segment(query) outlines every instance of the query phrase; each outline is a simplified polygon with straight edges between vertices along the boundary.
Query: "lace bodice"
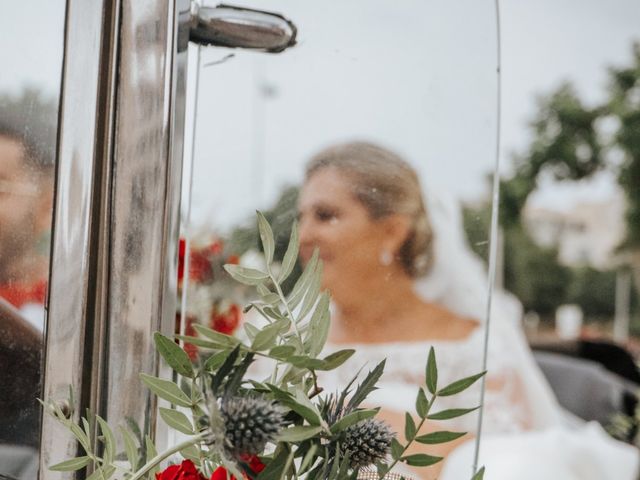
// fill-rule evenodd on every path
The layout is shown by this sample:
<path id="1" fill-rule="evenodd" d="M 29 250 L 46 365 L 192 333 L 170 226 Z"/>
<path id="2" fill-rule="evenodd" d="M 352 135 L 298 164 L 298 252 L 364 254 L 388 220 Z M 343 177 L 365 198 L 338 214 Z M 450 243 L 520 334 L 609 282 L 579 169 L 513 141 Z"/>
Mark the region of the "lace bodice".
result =
<path id="1" fill-rule="evenodd" d="M 357 351 L 352 358 L 339 369 L 321 374 L 320 380 L 325 389 L 336 390 L 347 384 L 358 369 L 364 365 L 361 377 L 386 357 L 385 371 L 378 384 L 379 388 L 368 397 L 367 404 L 399 412 L 407 411 L 414 412 L 418 384 L 423 386 L 425 381 L 425 367 L 430 346 L 434 346 L 438 368 L 438 387 L 442 388 L 456 380 L 478 373 L 482 370 L 483 330 L 479 327 L 465 339 L 457 341 L 432 341 L 398 342 L 375 344 L 327 344 L 325 349 L 328 353 L 345 348 L 353 348 Z M 510 347 L 497 339 L 490 341 L 483 425 L 484 432 L 510 432 L 523 430 L 532 426 L 527 403 L 521 389 L 521 381 L 515 368 Z M 477 382 L 472 387 L 454 396 L 437 398 L 432 412 L 453 408 L 470 408 L 479 405 L 481 384 Z M 443 427 L 458 429 L 470 432 L 476 432 L 478 412 L 442 422 Z"/>

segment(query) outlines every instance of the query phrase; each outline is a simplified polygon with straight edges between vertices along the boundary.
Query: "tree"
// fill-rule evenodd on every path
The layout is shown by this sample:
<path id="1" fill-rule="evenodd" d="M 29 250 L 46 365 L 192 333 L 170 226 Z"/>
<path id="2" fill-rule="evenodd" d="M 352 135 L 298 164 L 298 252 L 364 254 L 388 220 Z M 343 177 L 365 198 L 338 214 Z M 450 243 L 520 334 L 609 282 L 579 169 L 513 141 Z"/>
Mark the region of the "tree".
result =
<path id="1" fill-rule="evenodd" d="M 558 180 L 577 180 L 587 178 L 597 172 L 607 169 L 615 174 L 626 199 L 626 230 L 625 237 L 619 248 L 620 256 L 633 271 L 636 288 L 640 293 L 640 44 L 634 44 L 632 64 L 625 68 L 610 68 L 609 73 L 609 86 L 605 102 L 589 108 L 580 99 L 572 85 L 567 83 L 541 102 L 537 116 L 532 124 L 534 139 L 527 153 L 516 158 L 514 175 L 501 183 L 501 223 L 507 228 L 519 224 L 520 213 L 530 193 L 535 190 L 542 174 L 550 173 Z M 605 125 L 611 126 L 612 133 L 608 134 L 602 130 Z"/>

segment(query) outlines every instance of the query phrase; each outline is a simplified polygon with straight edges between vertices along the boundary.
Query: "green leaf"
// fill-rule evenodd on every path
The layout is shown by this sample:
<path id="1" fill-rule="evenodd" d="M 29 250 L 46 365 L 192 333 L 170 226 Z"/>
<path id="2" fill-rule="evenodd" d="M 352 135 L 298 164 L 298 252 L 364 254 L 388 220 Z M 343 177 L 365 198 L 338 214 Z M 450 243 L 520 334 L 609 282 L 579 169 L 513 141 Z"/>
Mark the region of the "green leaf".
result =
<path id="1" fill-rule="evenodd" d="M 339 442 L 336 446 L 336 451 L 335 455 L 333 459 L 333 463 L 329 474 L 327 479 L 338 479 L 338 473 L 341 459 L 341 450 Z"/>
<path id="2" fill-rule="evenodd" d="M 196 445 L 192 445 L 180 451 L 180 455 L 186 459 L 192 460 L 197 467 L 201 466 L 200 451 Z"/>
<path id="3" fill-rule="evenodd" d="M 298 257 L 299 245 L 299 240 L 297 222 L 293 222 L 292 228 L 288 246 L 282 261 L 281 268 L 278 277 L 278 283 L 282 283 L 292 272 Z"/>
<path id="4" fill-rule="evenodd" d="M 229 376 L 229 378 L 225 386 L 225 395 L 234 395 L 237 391 L 240 386 L 247 371 L 252 361 L 253 363 L 254 353 L 249 351 L 240 363 Z"/>
<path id="5" fill-rule="evenodd" d="M 379 461 L 375 463 L 377 473 L 379 478 L 385 478 L 385 477 L 389 470 L 389 466 L 383 462 Z M 401 480 L 404 478 L 405 477 L 401 477 Z"/>
<path id="6" fill-rule="evenodd" d="M 138 463 L 139 459 L 138 450 L 136 446 L 135 441 L 131 433 L 124 427 L 120 426 L 121 435 L 123 439 L 124 446 L 126 455 L 132 470 L 136 470 Z"/>
<path id="7" fill-rule="evenodd" d="M 467 434 L 464 432 L 438 431 L 419 436 L 415 438 L 415 441 L 424 444 L 437 444 L 446 443 L 457 439 Z"/>
<path id="8" fill-rule="evenodd" d="M 268 266 L 272 263 L 275 246 L 274 238 L 272 229 L 269 223 L 261 212 L 257 210 L 258 223 L 258 227 L 262 245 L 265 255 L 265 259 Z"/>
<path id="9" fill-rule="evenodd" d="M 311 401 L 303 392 L 299 390 L 295 392 L 295 399 L 298 404 L 313 412 L 313 415 L 306 419 L 313 425 L 318 425 L 322 423 L 321 415 L 316 406 Z"/>
<path id="10" fill-rule="evenodd" d="M 231 351 L 221 366 L 217 370 L 213 376 L 211 380 L 211 387 L 214 394 L 218 394 L 218 392 L 223 383 L 223 382 L 227 375 L 231 374 L 238 358 L 240 353 L 240 346 L 238 346 Z"/>
<path id="11" fill-rule="evenodd" d="M 228 349 L 231 347 L 209 340 L 203 339 L 199 337 L 190 336 L 182 335 L 176 335 L 176 338 L 182 340 L 187 343 L 203 348 L 213 350 Z"/>
<path id="12" fill-rule="evenodd" d="M 394 460 L 400 458 L 404 452 L 404 448 L 402 444 L 394 437 L 393 436 L 391 443 L 391 451 L 392 457 Z"/>
<path id="13" fill-rule="evenodd" d="M 322 269 L 323 271 L 322 263 L 319 262 L 310 280 L 309 285 L 303 300 L 302 305 L 298 314 L 298 321 L 304 319 L 318 301 L 318 297 L 320 292 L 322 277 Z"/>
<path id="14" fill-rule="evenodd" d="M 231 478 L 235 477 L 236 479 L 243 478 L 244 478 L 243 473 L 239 470 L 238 466 L 235 461 L 230 461 L 226 459 L 223 456 L 222 460 L 222 464 L 224 468 L 228 471 L 228 473 L 231 477 Z"/>
<path id="15" fill-rule="evenodd" d="M 228 347 L 234 347 L 240 343 L 238 339 L 232 336 L 221 333 L 199 324 L 192 324 L 197 333 L 201 336 L 211 340 L 219 344 Z"/>
<path id="16" fill-rule="evenodd" d="M 116 443 L 115 438 L 111 429 L 107 423 L 104 419 L 97 415 L 96 414 L 96 419 L 99 424 L 102 433 L 105 450 L 104 457 L 107 464 L 112 463 L 115 457 L 116 449 Z"/>
<path id="17" fill-rule="evenodd" d="M 225 263 L 224 268 L 232 277 L 232 278 L 241 283 L 248 285 L 258 285 L 264 282 L 269 277 L 266 273 L 259 270 L 243 267 L 238 265 L 226 264 Z"/>
<path id="18" fill-rule="evenodd" d="M 288 364 L 285 369 L 281 379 L 281 384 L 300 384 L 303 378 L 307 373 L 307 369 L 294 367 L 292 364 Z"/>
<path id="19" fill-rule="evenodd" d="M 362 410 L 357 410 L 346 415 L 339 420 L 330 427 L 331 433 L 335 435 L 345 430 L 349 427 L 363 420 L 374 417 L 378 413 L 379 409 L 364 409 Z"/>
<path id="20" fill-rule="evenodd" d="M 289 321 L 280 311 L 277 307 L 265 307 L 261 310 L 265 315 L 271 319 L 278 321 L 285 320 Z"/>
<path id="21" fill-rule="evenodd" d="M 437 392 L 437 396 L 448 396 L 456 394 L 461 392 L 469 387 L 479 379 L 484 376 L 486 372 L 483 372 L 478 374 L 470 376 L 454 382 Z"/>
<path id="22" fill-rule="evenodd" d="M 295 309 L 300 302 L 304 298 L 308 281 L 315 271 L 319 260 L 319 250 L 315 248 L 311 258 L 305 267 L 301 275 L 296 282 L 288 298 L 288 302 L 291 309 Z"/>
<path id="23" fill-rule="evenodd" d="M 270 289 L 265 285 L 264 284 L 260 284 L 258 285 L 257 286 L 257 290 L 260 295 L 260 296 L 264 296 L 268 295 L 272 293 Z"/>
<path id="24" fill-rule="evenodd" d="M 91 458 L 88 456 L 81 456 L 68 460 L 58 463 L 49 467 L 50 470 L 55 471 L 76 471 L 87 466 L 91 462 Z"/>
<path id="25" fill-rule="evenodd" d="M 286 442 L 299 442 L 310 438 L 314 436 L 322 430 L 322 426 L 295 426 L 283 430 L 277 435 L 276 440 Z"/>
<path id="26" fill-rule="evenodd" d="M 85 417 L 82 417 L 81 420 L 83 427 L 83 429 L 88 439 L 92 437 L 91 432 L 91 428 L 88 421 Z M 89 409 L 87 409 L 87 416 L 89 413 Z"/>
<path id="27" fill-rule="evenodd" d="M 260 330 L 254 325 L 249 323 L 244 323 L 244 329 L 246 334 L 249 339 L 249 340 L 253 341 Z"/>
<path id="28" fill-rule="evenodd" d="M 301 391 L 296 392 L 296 399 L 290 393 L 280 389 L 274 385 L 267 384 L 276 399 L 285 406 L 297 413 L 313 425 L 321 425 L 321 418 L 317 409 L 305 395 Z"/>
<path id="29" fill-rule="evenodd" d="M 302 461 L 298 470 L 298 475 L 305 473 L 311 466 L 312 468 L 313 463 L 316 459 L 315 455 L 319 445 L 314 442 L 306 453 Z"/>
<path id="30" fill-rule="evenodd" d="M 372 371 L 370 371 L 362 383 L 359 384 L 354 394 L 351 398 L 346 408 L 347 412 L 358 406 L 361 402 L 365 400 L 368 395 L 377 388 L 376 385 L 384 370 L 386 360 L 382 360 Z"/>
<path id="31" fill-rule="evenodd" d="M 427 419 L 436 420 L 445 420 L 462 416 L 473 411 L 478 409 L 479 407 L 465 409 L 461 408 L 453 409 L 448 409 L 443 411 L 428 415 Z"/>
<path id="32" fill-rule="evenodd" d="M 114 466 L 105 466 L 107 467 L 102 467 L 95 470 L 90 476 L 85 479 L 87 480 L 108 480 L 115 473 L 116 469 Z"/>
<path id="33" fill-rule="evenodd" d="M 416 426 L 414 421 L 411 415 L 407 412 L 405 414 L 405 437 L 407 441 L 411 441 L 415 437 L 416 431 Z"/>
<path id="34" fill-rule="evenodd" d="M 330 324 L 330 316 L 329 311 L 330 299 L 329 295 L 325 292 L 320 297 L 316 305 L 314 312 L 309 321 L 309 327 L 305 342 L 306 351 L 313 357 L 317 356 L 322 350 L 327 340 Z"/>
<path id="35" fill-rule="evenodd" d="M 435 394 L 437 389 L 438 374 L 436 361 L 434 348 L 431 347 L 428 355 L 428 359 L 426 367 L 426 384 L 428 389 L 431 394 Z"/>
<path id="36" fill-rule="evenodd" d="M 443 457 L 427 455 L 428 454 L 413 454 L 401 458 L 401 460 L 411 466 L 416 466 L 420 467 L 429 466 L 439 462 L 443 459 Z"/>
<path id="37" fill-rule="evenodd" d="M 472 478 L 471 480 L 483 480 L 485 471 L 485 467 L 483 466 Z"/>
<path id="38" fill-rule="evenodd" d="M 287 449 L 283 448 L 278 452 L 277 450 L 275 457 L 268 463 L 263 471 L 258 475 L 257 480 L 279 480 L 283 469 L 287 462 L 289 453 Z"/>
<path id="39" fill-rule="evenodd" d="M 194 431 L 193 427 L 187 416 L 183 413 L 177 410 L 170 409 L 164 408 L 160 408 L 160 415 L 167 425 L 182 433 L 189 435 L 193 435 Z"/>
<path id="40" fill-rule="evenodd" d="M 281 300 L 279 295 L 276 293 L 270 293 L 260 298 L 261 302 L 265 305 L 272 306 L 278 304 Z"/>
<path id="41" fill-rule="evenodd" d="M 295 346 L 289 345 L 280 345 L 273 348 L 269 351 L 269 356 L 281 360 L 287 360 L 291 355 L 295 354 L 296 350 Z"/>
<path id="42" fill-rule="evenodd" d="M 146 462 L 148 462 L 152 459 L 157 456 L 158 453 L 154 443 L 150 437 L 149 435 L 145 435 L 145 440 L 146 458 Z M 160 469 L 158 465 L 154 471 Z"/>
<path id="43" fill-rule="evenodd" d="M 171 368 L 179 374 L 193 379 L 194 373 L 192 365 L 188 355 L 176 342 L 164 336 L 157 331 L 154 335 L 154 340 L 157 350 Z"/>
<path id="44" fill-rule="evenodd" d="M 87 436 L 81 428 L 77 424 L 73 423 L 68 423 L 68 427 L 87 453 L 91 452 L 91 448 L 89 440 Z"/>
<path id="45" fill-rule="evenodd" d="M 282 329 L 282 323 L 276 322 L 272 324 L 265 327 L 259 331 L 252 343 L 251 349 L 257 351 L 267 350 L 272 348 L 276 346 L 276 341 Z"/>
<path id="46" fill-rule="evenodd" d="M 420 418 L 424 418 L 427 416 L 429 407 L 429 402 L 426 397 L 426 395 L 423 389 L 419 388 L 417 397 L 416 402 L 416 410 Z"/>
<path id="47" fill-rule="evenodd" d="M 317 370 L 324 370 L 325 364 L 323 360 L 314 358 L 304 355 L 296 355 L 288 358 L 287 362 L 296 367 Z"/>
<path id="48" fill-rule="evenodd" d="M 323 359 L 324 364 L 322 368 L 318 368 L 318 370 L 332 370 L 340 366 L 346 361 L 355 353 L 355 349 L 344 349 L 333 353 L 329 355 Z"/>
<path id="49" fill-rule="evenodd" d="M 230 351 L 226 350 L 217 353 L 209 357 L 206 361 L 204 365 L 205 371 L 212 372 L 218 369 L 224 362 L 229 355 Z"/>
<path id="50" fill-rule="evenodd" d="M 149 389 L 159 397 L 166 400 L 175 405 L 186 407 L 191 407 L 191 401 L 179 387 L 173 382 L 155 377 L 142 373 L 139 374 L 141 379 Z"/>

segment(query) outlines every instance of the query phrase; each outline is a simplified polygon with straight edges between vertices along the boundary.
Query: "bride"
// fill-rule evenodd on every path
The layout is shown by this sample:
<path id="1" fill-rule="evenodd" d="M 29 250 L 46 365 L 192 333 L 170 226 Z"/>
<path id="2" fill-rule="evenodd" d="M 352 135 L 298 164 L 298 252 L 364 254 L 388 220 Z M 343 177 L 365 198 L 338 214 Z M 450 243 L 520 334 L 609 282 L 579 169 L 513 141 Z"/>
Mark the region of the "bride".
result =
<path id="1" fill-rule="evenodd" d="M 418 384 L 423 382 L 426 359 L 430 345 L 435 347 L 441 385 L 481 371 L 484 331 L 481 319 L 485 310 L 486 284 L 481 265 L 465 245 L 456 210 L 434 199 L 426 209 L 416 172 L 393 152 L 368 143 L 350 143 L 325 149 L 309 162 L 299 200 L 300 256 L 304 263 L 317 246 L 323 263 L 323 287 L 330 291 L 333 301 L 332 323 L 328 348 L 356 347 L 357 351 L 353 366 L 387 359 L 385 373 L 369 402 L 383 407 L 383 417 L 399 432 L 403 430 L 405 411 L 412 411 Z M 554 480 L 637 479 L 637 454 L 634 448 L 612 440 L 595 425 L 565 426 L 559 406 L 534 362 L 517 324 L 517 303 L 504 294 L 495 294 L 486 381 L 479 465 L 486 465 L 488 480 L 544 478 Z M 447 457 L 444 462 L 420 471 L 399 473 L 428 479 L 457 480 L 471 477 L 478 413 L 427 426 L 425 430 L 457 430 L 471 432 L 453 443 L 426 447 L 419 444 L 413 453 L 425 448 L 425 453 Z M 434 406 L 438 410 L 479 405 L 481 385 L 477 384 L 459 395 L 439 398 Z M 325 388 L 336 388 L 350 380 L 351 373 L 338 368 L 323 378 Z"/>

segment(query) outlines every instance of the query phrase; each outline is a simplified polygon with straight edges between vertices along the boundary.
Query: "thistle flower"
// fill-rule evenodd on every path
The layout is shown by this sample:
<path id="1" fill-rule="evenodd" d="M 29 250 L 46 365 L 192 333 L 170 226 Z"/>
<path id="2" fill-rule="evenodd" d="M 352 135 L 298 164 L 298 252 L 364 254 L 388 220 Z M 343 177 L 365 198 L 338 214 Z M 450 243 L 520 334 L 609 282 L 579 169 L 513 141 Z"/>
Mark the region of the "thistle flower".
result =
<path id="1" fill-rule="evenodd" d="M 346 429 L 345 434 L 345 439 L 342 445 L 342 454 L 349 456 L 351 465 L 354 468 L 365 467 L 385 458 L 389 452 L 392 439 L 394 435 L 392 431 L 388 425 L 382 421 L 373 418 L 361 421 Z"/>
<path id="2" fill-rule="evenodd" d="M 256 455 L 262 453 L 267 443 L 275 438 L 276 434 L 284 427 L 283 412 L 271 402 L 262 398 L 246 397 L 233 397 L 222 402 L 220 410 L 224 423 L 225 435 L 225 447 L 231 456 L 237 458 L 248 455 Z"/>

